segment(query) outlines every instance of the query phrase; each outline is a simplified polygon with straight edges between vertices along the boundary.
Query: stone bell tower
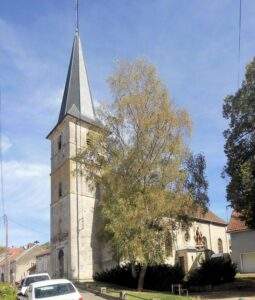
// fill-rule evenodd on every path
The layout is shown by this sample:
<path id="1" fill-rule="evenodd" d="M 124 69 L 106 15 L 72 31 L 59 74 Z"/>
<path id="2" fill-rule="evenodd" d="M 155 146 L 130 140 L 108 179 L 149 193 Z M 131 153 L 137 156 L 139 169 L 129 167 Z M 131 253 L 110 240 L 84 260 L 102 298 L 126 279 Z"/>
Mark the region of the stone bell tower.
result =
<path id="1" fill-rule="evenodd" d="M 96 234 L 97 221 L 94 208 L 98 200 L 95 191 L 91 190 L 86 180 L 75 172 L 77 165 L 72 159 L 81 147 L 86 147 L 88 130 L 98 130 L 99 126 L 95 116 L 82 50 L 81 43 L 78 30 L 76 30 L 66 82 L 59 116 L 57 124 L 49 134 L 47 138 L 51 141 L 51 247 L 52 251 L 51 256 L 52 275 L 57 278 L 62 277 L 80 281 L 91 280 L 96 272 L 103 268 L 103 261 L 101 253 L 102 248 L 97 241 Z"/>

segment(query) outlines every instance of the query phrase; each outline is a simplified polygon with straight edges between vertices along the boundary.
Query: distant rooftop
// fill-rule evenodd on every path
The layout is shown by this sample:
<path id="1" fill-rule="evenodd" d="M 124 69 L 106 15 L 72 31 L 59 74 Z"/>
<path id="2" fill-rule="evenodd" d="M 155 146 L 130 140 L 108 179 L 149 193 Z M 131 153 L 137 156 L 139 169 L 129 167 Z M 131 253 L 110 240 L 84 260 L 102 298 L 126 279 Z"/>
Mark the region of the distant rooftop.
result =
<path id="1" fill-rule="evenodd" d="M 233 211 L 231 217 L 230 221 L 228 225 L 227 230 L 229 233 L 234 232 L 238 232 L 248 230 L 248 228 L 245 224 L 245 222 L 241 220 L 241 214 L 235 211 Z"/>
<path id="2" fill-rule="evenodd" d="M 204 213 L 202 209 L 198 209 L 198 210 L 194 217 L 195 219 L 207 222 L 223 225 L 227 226 L 227 224 L 226 222 L 211 211 L 209 209 L 208 211 Z"/>

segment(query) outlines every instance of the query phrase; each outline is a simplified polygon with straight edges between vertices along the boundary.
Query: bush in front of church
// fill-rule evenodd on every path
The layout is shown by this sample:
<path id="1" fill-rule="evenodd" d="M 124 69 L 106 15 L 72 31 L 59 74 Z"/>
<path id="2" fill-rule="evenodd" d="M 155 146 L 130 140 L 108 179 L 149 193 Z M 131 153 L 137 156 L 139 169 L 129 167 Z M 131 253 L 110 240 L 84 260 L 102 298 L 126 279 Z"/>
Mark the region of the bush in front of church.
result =
<path id="1" fill-rule="evenodd" d="M 184 273 L 179 265 L 173 266 L 164 264 L 162 265 L 148 266 L 146 272 L 144 283 L 144 288 L 150 290 L 169 291 L 172 283 L 181 283 L 184 277 Z M 94 278 L 97 281 L 114 284 L 131 288 L 137 288 L 138 277 L 134 275 L 138 273 L 140 266 L 136 265 L 132 273 L 132 267 L 130 263 L 125 265 L 117 266 L 109 270 L 96 274 Z"/>
<path id="2" fill-rule="evenodd" d="M 187 283 L 188 286 L 195 286 L 216 285 L 234 281 L 237 270 L 236 264 L 233 263 L 230 258 L 226 259 L 222 257 L 212 258 L 203 262 L 200 267 L 193 270 L 189 273 Z"/>
<path id="3" fill-rule="evenodd" d="M 144 288 L 147 289 L 162 291 L 169 291 L 171 288 L 171 284 L 177 283 L 181 283 L 183 280 L 185 274 L 179 264 L 172 266 L 164 264 L 165 265 L 149 266 L 146 272 Z"/>

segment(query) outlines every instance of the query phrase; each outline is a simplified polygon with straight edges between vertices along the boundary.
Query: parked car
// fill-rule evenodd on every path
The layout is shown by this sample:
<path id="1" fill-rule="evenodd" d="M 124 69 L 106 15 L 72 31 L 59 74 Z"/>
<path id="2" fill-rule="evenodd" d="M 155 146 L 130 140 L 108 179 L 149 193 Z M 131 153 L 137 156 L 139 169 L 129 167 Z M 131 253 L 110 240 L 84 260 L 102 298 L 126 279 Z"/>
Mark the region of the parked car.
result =
<path id="1" fill-rule="evenodd" d="M 29 300 L 35 300 L 39 299 L 48 300 L 83 300 L 83 298 L 80 294 L 77 289 L 73 284 L 73 283 L 68 280 L 64 279 L 53 279 L 55 280 L 50 280 L 33 283 L 29 286 L 25 294 L 24 299 Z"/>
<path id="2" fill-rule="evenodd" d="M 22 296 L 24 296 L 29 285 L 35 282 L 43 281 L 45 280 L 49 280 L 51 279 L 49 275 L 50 274 L 45 273 L 41 273 L 39 274 L 35 274 L 29 275 L 22 280 L 20 286 L 19 290 L 17 294 L 17 298 L 20 300 L 23 300 Z"/>

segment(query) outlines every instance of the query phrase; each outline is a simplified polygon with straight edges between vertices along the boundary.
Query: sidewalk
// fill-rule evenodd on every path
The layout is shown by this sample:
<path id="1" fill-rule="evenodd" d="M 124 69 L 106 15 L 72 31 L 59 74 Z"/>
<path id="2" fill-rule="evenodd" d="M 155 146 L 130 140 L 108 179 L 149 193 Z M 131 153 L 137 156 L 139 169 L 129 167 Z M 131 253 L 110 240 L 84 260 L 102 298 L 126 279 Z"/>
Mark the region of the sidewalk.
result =
<path id="1" fill-rule="evenodd" d="M 197 296 L 201 298 L 201 300 L 240 300 L 238 299 L 245 300 L 254 300 L 255 298 L 255 290 L 254 292 L 250 291 L 219 291 L 221 292 L 202 293 L 196 294 L 198 295 L 191 294 L 191 297 Z"/>
<path id="2" fill-rule="evenodd" d="M 104 298 L 97 296 L 91 293 L 86 291 L 82 291 L 81 293 L 83 297 L 84 300 L 104 300 Z"/>

